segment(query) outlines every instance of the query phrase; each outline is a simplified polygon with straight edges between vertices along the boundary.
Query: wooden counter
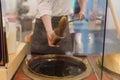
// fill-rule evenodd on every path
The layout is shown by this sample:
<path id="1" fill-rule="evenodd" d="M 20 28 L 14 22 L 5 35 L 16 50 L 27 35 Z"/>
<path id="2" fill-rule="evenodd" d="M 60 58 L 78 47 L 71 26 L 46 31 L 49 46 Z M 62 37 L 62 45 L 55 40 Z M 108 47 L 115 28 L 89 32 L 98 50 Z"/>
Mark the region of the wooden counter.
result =
<path id="1" fill-rule="evenodd" d="M 4 66 L 0 66 L 0 80 L 11 80 L 11 79 L 17 70 L 23 60 L 25 56 L 26 46 L 26 44 L 21 42 L 19 46 L 16 51 L 16 53 L 10 54 L 9 55 L 9 63 Z"/>

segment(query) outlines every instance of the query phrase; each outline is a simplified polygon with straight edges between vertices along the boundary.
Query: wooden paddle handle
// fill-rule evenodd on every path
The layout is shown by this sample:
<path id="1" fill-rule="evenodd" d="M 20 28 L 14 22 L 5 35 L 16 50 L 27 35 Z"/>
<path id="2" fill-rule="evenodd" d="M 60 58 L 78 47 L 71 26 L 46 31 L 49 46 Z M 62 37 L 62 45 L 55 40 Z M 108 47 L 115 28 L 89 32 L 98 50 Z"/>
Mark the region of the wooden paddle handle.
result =
<path id="1" fill-rule="evenodd" d="M 115 12 L 115 8 L 113 6 L 112 0 L 108 0 L 108 2 L 112 15 L 113 19 L 117 32 L 119 38 L 120 40 L 120 24 L 117 16 Z"/>

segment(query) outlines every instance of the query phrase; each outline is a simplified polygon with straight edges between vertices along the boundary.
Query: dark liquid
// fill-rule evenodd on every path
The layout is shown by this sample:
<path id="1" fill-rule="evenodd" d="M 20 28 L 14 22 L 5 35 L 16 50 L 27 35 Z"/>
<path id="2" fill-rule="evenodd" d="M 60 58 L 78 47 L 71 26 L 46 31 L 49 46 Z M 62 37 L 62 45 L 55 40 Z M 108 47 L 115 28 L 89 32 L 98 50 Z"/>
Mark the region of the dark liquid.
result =
<path id="1" fill-rule="evenodd" d="M 39 60 L 39 58 L 37 62 L 37 59 L 33 61 L 31 61 L 30 65 L 29 63 L 29 68 L 34 72 L 39 73 L 37 74 L 42 74 L 50 76 L 56 76 L 60 77 L 69 76 L 75 76 L 80 74 L 86 70 L 86 67 L 84 63 L 80 61 L 80 62 L 73 60 L 74 61 L 70 60 L 63 59 L 61 58 L 62 59 L 57 58 L 59 59 L 53 58 L 49 58 L 51 59 L 43 60 Z"/>

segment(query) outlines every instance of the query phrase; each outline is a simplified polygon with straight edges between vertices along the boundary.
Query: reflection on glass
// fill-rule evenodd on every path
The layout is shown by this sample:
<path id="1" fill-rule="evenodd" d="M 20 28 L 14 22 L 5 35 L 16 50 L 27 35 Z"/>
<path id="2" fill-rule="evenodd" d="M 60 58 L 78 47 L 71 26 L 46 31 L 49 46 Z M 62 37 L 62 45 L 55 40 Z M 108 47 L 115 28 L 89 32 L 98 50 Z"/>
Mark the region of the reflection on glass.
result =
<path id="1" fill-rule="evenodd" d="M 76 56 L 81 59 L 82 59 L 83 63 L 85 58 L 87 61 L 88 59 L 88 63 L 84 63 L 85 64 L 91 64 L 91 69 L 94 70 L 90 73 L 93 75 L 92 78 L 94 77 L 95 78 L 100 79 L 100 69 L 97 65 L 97 69 L 96 66 L 97 62 L 98 64 L 98 59 L 102 53 L 103 46 L 103 42 L 105 23 L 106 25 L 105 21 L 106 13 L 105 14 L 106 8 L 106 0 L 87 0 L 86 14 L 86 18 L 84 20 L 80 21 L 80 20 L 69 23 L 70 29 L 70 33 L 73 33 L 74 36 L 72 36 L 73 40 L 73 47 L 72 51 L 70 51 L 66 52 L 66 56 Z M 33 17 L 36 17 L 34 16 L 37 4 L 36 0 L 5 0 L 5 15 L 2 17 L 5 17 L 5 26 L 9 26 L 11 25 L 7 25 L 7 21 L 9 23 L 15 23 L 12 26 L 19 25 L 17 24 L 21 25 L 21 30 L 17 28 L 16 37 L 17 35 L 17 42 L 19 39 L 20 34 L 19 33 L 22 29 L 22 42 L 26 42 L 28 45 L 27 44 L 27 49 L 26 53 L 27 55 L 28 61 L 32 59 L 33 59 L 34 55 L 31 54 L 31 42 L 28 44 L 26 38 L 29 38 L 29 36 L 31 41 L 32 34 L 36 31 L 34 31 L 37 20 Z M 75 19 L 75 14 L 71 15 L 70 15 L 68 19 L 69 20 Z M 55 52 L 48 49 L 43 51 L 44 53 L 49 52 L 50 54 Z M 66 49 L 67 49 L 71 46 L 66 47 L 64 46 L 61 48 Z M 78 1 L 77 0 L 73 0 L 73 5 L 72 7 L 76 6 L 76 3 L 74 6 L 74 1 Z M 59 55 L 60 53 L 60 52 L 57 47 L 56 50 Z M 36 36 L 37 39 L 41 38 L 41 34 L 40 37 Z M 64 66 L 62 65 L 56 64 L 60 66 L 58 67 Z M 73 75 L 75 71 L 71 71 Z M 62 40 L 66 43 L 67 40 Z M 92 76 L 90 74 L 88 78 Z M 44 44 L 48 43 L 47 42 L 43 43 Z M 34 47 L 38 47 L 40 46 L 36 46 Z M 91 80 L 93 79 L 89 79 L 87 80 Z M 57 21 L 56 18 L 55 21 Z M 58 23 L 55 24 L 58 25 Z M 68 43 L 71 44 L 71 43 L 72 42 Z M 50 65 L 52 65 L 51 62 Z M 42 24 L 37 24 L 40 25 Z M 13 30 L 12 27 L 11 29 Z M 78 9 L 80 9 L 79 7 Z M 45 33 L 44 35 L 46 35 Z M 48 1 L 49 3 L 49 0 Z M 70 39 L 70 36 L 69 37 Z M 58 59 L 59 61 L 59 58 Z"/>
<path id="2" fill-rule="evenodd" d="M 79 38 L 75 40 L 76 46 L 77 44 L 76 42 L 78 42 L 78 44 L 79 44 L 81 40 L 81 44 L 83 45 L 78 45 L 81 47 L 79 48 L 82 48 L 77 51 L 76 52 L 80 53 L 84 53 L 85 55 L 87 54 L 98 53 L 102 53 L 102 45 L 104 26 L 105 22 L 104 24 L 105 20 L 104 22 L 105 18 L 105 11 L 106 3 L 105 5 L 106 1 L 104 0 L 88 0 L 87 3 L 86 19 L 85 20 L 80 22 L 78 21 L 74 22 L 74 29 L 76 33 L 76 38 Z M 78 37 L 81 36 L 81 38 Z"/>

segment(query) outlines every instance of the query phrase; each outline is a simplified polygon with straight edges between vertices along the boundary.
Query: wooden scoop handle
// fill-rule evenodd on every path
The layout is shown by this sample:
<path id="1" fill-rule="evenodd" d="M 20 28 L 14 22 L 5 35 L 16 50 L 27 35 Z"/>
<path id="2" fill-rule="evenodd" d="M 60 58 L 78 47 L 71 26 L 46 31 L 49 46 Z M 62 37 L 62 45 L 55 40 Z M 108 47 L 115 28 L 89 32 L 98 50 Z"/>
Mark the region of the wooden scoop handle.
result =
<path id="1" fill-rule="evenodd" d="M 120 40 L 120 24 L 117 16 L 115 12 L 115 8 L 113 6 L 112 0 L 108 0 L 108 2 L 112 15 L 115 26 L 117 31 L 118 37 Z"/>

